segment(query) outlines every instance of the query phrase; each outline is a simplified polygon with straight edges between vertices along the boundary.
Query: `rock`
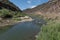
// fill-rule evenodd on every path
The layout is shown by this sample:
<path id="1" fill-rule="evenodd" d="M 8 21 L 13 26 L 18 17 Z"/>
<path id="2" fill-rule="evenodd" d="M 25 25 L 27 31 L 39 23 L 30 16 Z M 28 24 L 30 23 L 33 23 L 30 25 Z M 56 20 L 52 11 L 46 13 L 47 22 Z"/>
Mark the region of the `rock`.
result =
<path id="1" fill-rule="evenodd" d="M 31 18 L 28 16 L 23 17 L 26 19 Z"/>
<path id="2" fill-rule="evenodd" d="M 21 20 L 25 19 L 29 19 L 31 17 L 27 16 L 24 16 L 26 17 L 20 17 L 20 19 L 23 19 Z"/>

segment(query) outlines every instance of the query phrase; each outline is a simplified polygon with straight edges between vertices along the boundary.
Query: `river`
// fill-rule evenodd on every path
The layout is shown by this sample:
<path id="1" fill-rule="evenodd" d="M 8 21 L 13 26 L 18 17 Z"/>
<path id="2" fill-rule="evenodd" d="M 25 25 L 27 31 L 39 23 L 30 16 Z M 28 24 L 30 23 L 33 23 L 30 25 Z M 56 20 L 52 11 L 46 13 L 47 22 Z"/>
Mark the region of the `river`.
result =
<path id="1" fill-rule="evenodd" d="M 11 28 L 5 32 L 0 35 L 0 40 L 35 40 L 35 35 L 37 35 L 40 30 L 40 26 L 38 26 L 38 25 L 33 22 L 35 21 L 27 21 L 25 22 L 21 22 L 17 24 L 16 24 Z"/>

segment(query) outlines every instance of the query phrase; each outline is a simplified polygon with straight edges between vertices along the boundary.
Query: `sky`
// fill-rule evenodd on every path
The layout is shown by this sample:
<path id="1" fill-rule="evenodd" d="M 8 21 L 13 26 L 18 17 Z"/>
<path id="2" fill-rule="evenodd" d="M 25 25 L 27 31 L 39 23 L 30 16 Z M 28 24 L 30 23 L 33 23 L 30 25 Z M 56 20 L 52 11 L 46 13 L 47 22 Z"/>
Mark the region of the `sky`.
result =
<path id="1" fill-rule="evenodd" d="M 12 2 L 22 10 L 29 8 L 33 8 L 37 6 L 38 5 L 42 4 L 46 2 L 48 2 L 48 0 L 9 0 Z"/>

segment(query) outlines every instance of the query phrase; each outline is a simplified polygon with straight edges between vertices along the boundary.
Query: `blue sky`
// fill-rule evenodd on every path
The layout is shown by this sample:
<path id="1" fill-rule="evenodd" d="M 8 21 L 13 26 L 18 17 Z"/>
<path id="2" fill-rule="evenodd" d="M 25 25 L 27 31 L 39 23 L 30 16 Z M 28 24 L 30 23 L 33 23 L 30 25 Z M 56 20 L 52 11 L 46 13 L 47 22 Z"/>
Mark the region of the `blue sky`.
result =
<path id="1" fill-rule="evenodd" d="M 22 10 L 29 8 L 33 8 L 36 7 L 36 6 L 46 2 L 48 2 L 48 0 L 9 0 L 12 2 Z"/>

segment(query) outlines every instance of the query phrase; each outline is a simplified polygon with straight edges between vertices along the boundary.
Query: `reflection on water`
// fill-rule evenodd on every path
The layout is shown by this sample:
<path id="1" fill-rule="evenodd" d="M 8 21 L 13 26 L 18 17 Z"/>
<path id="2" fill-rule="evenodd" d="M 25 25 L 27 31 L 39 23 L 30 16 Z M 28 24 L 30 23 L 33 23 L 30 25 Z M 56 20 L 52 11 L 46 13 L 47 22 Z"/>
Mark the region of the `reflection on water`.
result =
<path id="1" fill-rule="evenodd" d="M 40 29 L 39 26 L 38 26 L 32 22 L 22 22 L 24 23 L 19 23 L 14 26 L 14 27 L 10 29 L 6 32 L 4 34 L 0 35 L 0 40 L 34 40 L 34 36 L 38 33 Z"/>

